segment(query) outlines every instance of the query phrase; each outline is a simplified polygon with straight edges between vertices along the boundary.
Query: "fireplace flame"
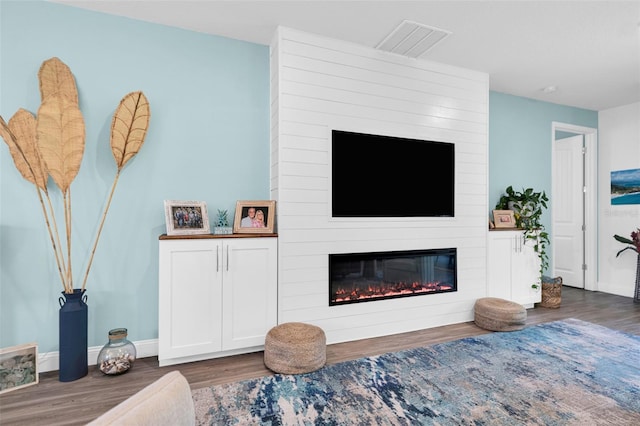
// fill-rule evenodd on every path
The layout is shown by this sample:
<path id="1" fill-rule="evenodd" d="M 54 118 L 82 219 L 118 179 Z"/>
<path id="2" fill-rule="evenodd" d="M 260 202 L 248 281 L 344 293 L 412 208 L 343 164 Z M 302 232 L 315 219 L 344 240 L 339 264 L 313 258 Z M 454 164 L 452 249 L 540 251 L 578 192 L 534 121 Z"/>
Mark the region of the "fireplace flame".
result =
<path id="1" fill-rule="evenodd" d="M 336 290 L 332 301 L 336 303 L 358 301 L 379 298 L 387 298 L 399 296 L 449 291 L 453 289 L 453 285 L 439 282 L 430 282 L 424 283 L 418 282 L 404 283 L 406 282 L 392 283 L 387 283 L 383 282 L 378 285 L 369 284 L 365 286 L 361 287 L 356 283 L 349 289 L 341 287 Z"/>

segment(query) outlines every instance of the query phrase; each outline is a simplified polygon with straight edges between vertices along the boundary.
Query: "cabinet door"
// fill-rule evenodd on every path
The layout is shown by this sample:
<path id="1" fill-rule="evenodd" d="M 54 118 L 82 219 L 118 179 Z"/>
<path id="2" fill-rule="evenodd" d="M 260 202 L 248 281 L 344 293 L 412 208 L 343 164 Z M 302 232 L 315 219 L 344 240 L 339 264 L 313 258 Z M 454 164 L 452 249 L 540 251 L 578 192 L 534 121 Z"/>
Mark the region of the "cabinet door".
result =
<path id="1" fill-rule="evenodd" d="M 158 356 L 162 366 L 162 360 L 220 351 L 222 346 L 221 329 L 222 314 L 221 309 L 222 282 L 221 259 L 221 242 L 212 240 L 164 240 L 159 243 L 159 352 Z"/>
<path id="2" fill-rule="evenodd" d="M 227 350 L 264 345 L 265 338 L 269 329 L 277 324 L 277 238 L 242 238 L 225 240 L 223 247 L 223 350 Z"/>
<path id="3" fill-rule="evenodd" d="M 539 266 L 539 258 L 533 247 L 533 242 L 524 240 L 523 231 L 490 231 L 488 239 L 488 277 L 487 296 L 507 299 L 530 307 L 540 301 L 540 291 L 532 288 L 532 284 L 538 282 Z"/>
<path id="4" fill-rule="evenodd" d="M 514 243 L 519 233 L 510 231 L 490 231 L 488 240 L 487 296 L 502 298 L 509 300 L 511 299 L 511 291 L 512 273 L 511 260 L 514 250 Z"/>
<path id="5" fill-rule="evenodd" d="M 533 284 L 539 284 L 539 269 L 540 261 L 538 255 L 534 249 L 534 241 L 528 240 L 525 242 L 523 238 L 513 256 L 512 261 L 512 278 L 513 282 L 512 295 L 514 301 L 526 305 L 530 305 L 540 301 L 541 292 L 540 288 L 536 289 L 531 288 Z"/>

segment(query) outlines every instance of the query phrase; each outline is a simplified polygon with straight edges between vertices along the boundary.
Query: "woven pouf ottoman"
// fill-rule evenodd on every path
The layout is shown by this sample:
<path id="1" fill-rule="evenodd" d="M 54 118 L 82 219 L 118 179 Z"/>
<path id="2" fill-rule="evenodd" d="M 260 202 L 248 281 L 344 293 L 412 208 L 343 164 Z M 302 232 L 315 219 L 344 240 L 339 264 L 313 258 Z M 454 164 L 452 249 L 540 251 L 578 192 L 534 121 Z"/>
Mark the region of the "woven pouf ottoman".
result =
<path id="1" fill-rule="evenodd" d="M 524 328 L 527 316 L 526 309 L 518 303 L 499 298 L 491 297 L 479 298 L 475 303 L 474 310 L 474 320 L 476 325 L 484 329 L 494 331 L 511 331 L 520 330 Z"/>
<path id="2" fill-rule="evenodd" d="M 274 327 L 268 332 L 265 340 L 264 359 L 265 366 L 276 373 L 291 374 L 298 374 L 311 372 L 319 369 L 325 365 L 326 359 L 326 337 L 324 331 L 319 327 L 309 324 L 297 322 L 287 322 Z"/>

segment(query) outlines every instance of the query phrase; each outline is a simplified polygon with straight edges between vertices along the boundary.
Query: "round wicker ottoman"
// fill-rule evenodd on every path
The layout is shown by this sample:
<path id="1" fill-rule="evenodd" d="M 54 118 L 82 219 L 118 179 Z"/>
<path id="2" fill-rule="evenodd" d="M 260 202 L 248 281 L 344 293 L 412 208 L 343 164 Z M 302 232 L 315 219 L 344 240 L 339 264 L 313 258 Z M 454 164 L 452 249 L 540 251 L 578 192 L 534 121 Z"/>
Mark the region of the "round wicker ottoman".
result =
<path id="1" fill-rule="evenodd" d="M 513 331 L 523 329 L 526 323 L 527 314 L 525 308 L 521 305 L 515 302 L 493 297 L 486 297 L 477 300 L 474 307 L 474 320 L 476 325 L 484 329 L 494 331 Z"/>
<path id="2" fill-rule="evenodd" d="M 287 322 L 274 327 L 267 333 L 264 352 L 264 366 L 277 373 L 290 374 L 298 374 L 311 372 L 322 368 L 326 361 L 326 336 L 322 329 L 313 325 L 297 322 Z"/>

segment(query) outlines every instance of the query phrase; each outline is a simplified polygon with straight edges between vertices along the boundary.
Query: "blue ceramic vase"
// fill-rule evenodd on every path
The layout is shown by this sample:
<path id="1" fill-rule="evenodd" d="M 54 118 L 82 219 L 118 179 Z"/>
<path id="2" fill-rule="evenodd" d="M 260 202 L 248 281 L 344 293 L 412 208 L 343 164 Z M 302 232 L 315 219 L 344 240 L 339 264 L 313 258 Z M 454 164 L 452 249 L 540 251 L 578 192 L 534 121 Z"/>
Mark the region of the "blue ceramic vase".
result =
<path id="1" fill-rule="evenodd" d="M 59 381 L 64 382 L 69 382 L 82 378 L 88 374 L 88 307 L 86 303 L 87 297 L 84 290 L 74 289 L 73 293 L 68 293 L 62 292 L 63 296 L 59 298 L 60 307 L 59 314 Z"/>

